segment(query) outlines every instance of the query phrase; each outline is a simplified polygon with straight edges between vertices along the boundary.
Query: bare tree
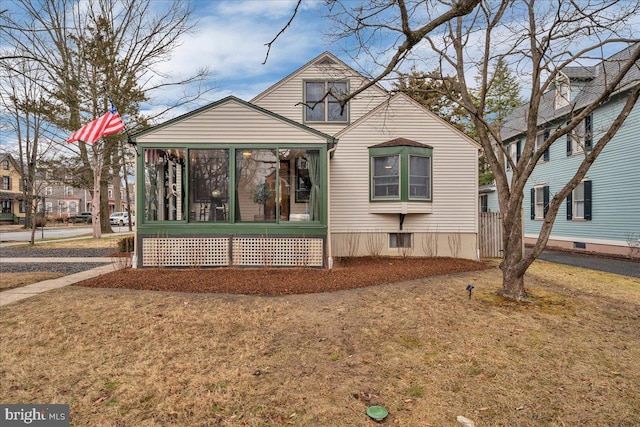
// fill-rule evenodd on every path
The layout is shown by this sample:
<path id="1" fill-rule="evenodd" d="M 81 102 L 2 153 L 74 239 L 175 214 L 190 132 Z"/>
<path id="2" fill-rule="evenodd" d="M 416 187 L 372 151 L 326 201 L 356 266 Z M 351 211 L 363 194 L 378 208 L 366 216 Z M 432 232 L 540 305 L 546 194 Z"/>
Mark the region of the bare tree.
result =
<path id="1" fill-rule="evenodd" d="M 640 82 L 631 80 L 631 70 L 639 65 L 640 45 L 631 22 L 640 10 L 640 1 L 596 0 L 581 2 L 555 0 L 538 4 L 533 0 L 472 1 L 410 0 L 345 1 L 329 0 L 329 16 L 336 22 L 332 35 L 354 47 L 349 52 L 359 64 L 368 59 L 372 71 L 371 82 L 339 100 L 343 106 L 362 91 L 395 73 L 401 73 L 421 62 L 452 89 L 449 94 L 458 94 L 454 101 L 468 111 L 495 178 L 503 222 L 505 256 L 500 266 L 503 272 L 502 297 L 519 300 L 525 299 L 524 274 L 545 247 L 558 211 L 564 200 L 581 181 L 595 160 L 620 128 L 634 106 L 640 93 Z M 556 141 L 573 132 L 584 119 L 613 95 L 623 92 L 627 100 L 591 150 L 584 150 L 584 157 L 574 174 L 550 200 L 547 212 L 534 248 L 527 256 L 523 252 L 522 206 L 525 185 L 547 149 Z M 520 113 L 526 118 L 519 132 L 527 136 L 519 158 L 511 157 L 504 144 L 503 129 L 493 125 L 487 107 L 488 97 L 495 83 L 489 70 L 498 60 L 517 70 L 528 99 Z M 536 144 L 543 96 L 553 90 L 566 67 L 597 63 L 603 63 L 598 89 L 580 102 L 570 102 L 546 124 L 554 126 L 542 144 Z M 605 64 L 607 48 L 615 43 L 630 46 L 621 59 Z M 470 76 L 481 75 L 478 82 L 468 81 Z"/>
<path id="2" fill-rule="evenodd" d="M 32 230 L 30 244 L 34 244 L 34 238 L 39 194 L 37 175 L 42 159 L 50 151 L 52 144 L 48 131 L 50 126 L 46 120 L 46 114 L 53 106 L 45 99 L 39 86 L 33 82 L 38 79 L 38 71 L 26 69 L 23 64 L 13 62 L 12 66 L 0 68 L 0 104 L 3 110 L 2 121 L 3 125 L 15 135 L 15 143 L 13 147 L 16 154 L 15 160 L 23 181 L 21 186 L 25 213 L 25 227 Z M 20 72 L 14 70 L 19 68 Z"/>
<path id="3" fill-rule="evenodd" d="M 60 111 L 48 119 L 61 129 L 72 132 L 91 120 L 103 114 L 109 106 L 105 87 L 116 104 L 121 115 L 126 116 L 131 127 L 145 126 L 146 119 L 138 115 L 138 106 L 154 91 L 168 87 L 195 84 L 195 89 L 186 91 L 161 113 L 197 100 L 205 91 L 200 85 L 208 75 L 208 69 L 196 70 L 191 76 L 177 79 L 161 71 L 161 64 L 167 60 L 186 34 L 194 28 L 190 3 L 182 0 L 163 2 L 161 7 L 151 0 L 97 0 L 86 3 L 67 0 L 44 0 L 40 2 L 17 0 L 11 10 L 0 15 L 0 35 L 16 54 L 0 55 L 3 59 L 10 56 L 17 57 L 32 68 L 40 68 L 47 78 L 39 81 L 44 91 L 59 104 Z M 110 232 L 107 209 L 106 188 L 109 179 L 120 180 L 121 162 L 118 146 L 124 144 L 127 139 L 111 137 L 103 141 L 103 147 L 97 150 L 81 142 L 76 146 L 80 161 L 81 183 L 91 186 L 98 182 L 102 191 L 93 190 L 95 198 L 102 193 L 102 232 Z M 95 173 L 101 174 L 99 179 L 95 180 Z"/>

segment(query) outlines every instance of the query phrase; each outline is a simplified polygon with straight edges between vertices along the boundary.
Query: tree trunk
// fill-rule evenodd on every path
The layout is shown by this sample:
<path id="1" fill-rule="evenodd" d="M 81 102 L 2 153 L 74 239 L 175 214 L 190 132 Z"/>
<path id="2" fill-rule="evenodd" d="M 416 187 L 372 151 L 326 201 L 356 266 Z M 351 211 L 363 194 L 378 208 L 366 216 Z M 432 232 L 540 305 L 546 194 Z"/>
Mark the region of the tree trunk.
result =
<path id="1" fill-rule="evenodd" d="M 507 255 L 505 250 L 505 258 L 501 264 L 500 267 L 503 273 L 503 281 L 502 288 L 497 294 L 502 297 L 518 301 L 523 301 L 527 299 L 527 295 L 524 288 L 524 269 L 518 265 L 522 263 L 517 258 L 517 256 L 511 255 Z"/>
<path id="2" fill-rule="evenodd" d="M 524 259 L 522 211 L 519 207 L 511 210 L 511 215 L 505 216 L 503 220 L 503 227 L 504 237 L 503 241 L 504 251 L 504 257 L 500 265 L 503 275 L 503 280 L 502 289 L 497 293 L 502 297 L 523 302 L 527 297 L 524 287 L 524 275 L 528 265 Z"/>
<path id="3" fill-rule="evenodd" d="M 110 214 L 109 207 L 108 182 L 107 180 L 101 177 L 99 187 L 100 185 L 100 207 L 101 229 L 102 234 L 107 234 L 112 233 L 112 231 L 109 219 Z"/>

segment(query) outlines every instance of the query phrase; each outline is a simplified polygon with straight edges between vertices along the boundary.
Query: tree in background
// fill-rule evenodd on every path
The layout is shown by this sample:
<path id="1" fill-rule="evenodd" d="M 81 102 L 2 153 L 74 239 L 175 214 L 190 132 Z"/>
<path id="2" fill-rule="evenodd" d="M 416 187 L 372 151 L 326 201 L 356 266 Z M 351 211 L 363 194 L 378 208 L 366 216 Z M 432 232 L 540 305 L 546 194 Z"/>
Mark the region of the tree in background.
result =
<path id="1" fill-rule="evenodd" d="M 392 89 L 405 93 L 474 139 L 478 136 L 470 115 L 459 103 L 460 95 L 455 89 L 460 85 L 455 83 L 456 78 L 452 76 L 443 79 L 438 70 L 425 73 L 420 73 L 414 66 L 410 73 L 400 75 L 397 82 L 393 82 Z M 523 102 L 520 96 L 521 88 L 517 77 L 501 57 L 494 64 L 488 81 L 486 109 L 486 115 L 489 124 L 497 129 L 501 128 L 506 118 L 514 112 Z M 493 183 L 493 175 L 486 156 L 482 154 L 479 159 L 479 185 Z M 481 78 L 477 76 L 476 81 L 480 82 Z"/>
<path id="2" fill-rule="evenodd" d="M 0 36 L 10 51 L 0 53 L 0 61 L 4 63 L 11 58 L 28 65 L 25 70 L 38 70 L 44 78 L 35 79 L 29 71 L 24 74 L 40 84 L 41 90 L 57 106 L 46 119 L 60 130 L 56 140 L 62 144 L 71 133 L 93 119 L 104 114 L 109 106 L 107 91 L 131 129 L 139 129 L 151 120 L 175 108 L 196 101 L 207 89 L 199 85 L 208 75 L 208 69 L 197 70 L 190 76 L 177 79 L 160 71 L 160 66 L 172 53 L 179 44 L 182 37 L 194 28 L 191 6 L 188 1 L 174 0 L 163 2 L 161 8 L 155 8 L 157 3 L 151 0 L 99 0 L 86 3 L 66 0 L 45 0 L 38 2 L 16 0 L 10 9 L 0 15 Z M 90 150 L 96 149 L 82 142 L 73 147 L 77 158 L 75 180 L 75 185 L 91 188 L 100 198 L 102 223 L 101 232 L 109 232 L 106 186 L 110 179 L 117 186 L 121 180 L 125 137 L 108 137 L 99 151 L 99 165 L 94 164 Z M 195 89 L 186 91 L 164 110 L 153 117 L 142 118 L 138 113 L 139 106 L 153 91 L 174 86 L 184 86 L 195 83 Z M 99 181 L 104 192 L 94 187 L 95 173 L 101 174 Z"/>
<path id="3" fill-rule="evenodd" d="M 506 120 L 513 112 L 524 103 L 520 95 L 521 87 L 517 77 L 510 68 L 503 57 L 498 57 L 492 66 L 492 70 L 487 81 L 487 86 L 485 92 L 485 114 L 487 125 L 499 132 Z M 483 153 L 479 159 L 479 184 L 482 185 L 493 183 L 494 179 L 490 164 L 483 149 Z M 472 136 L 476 139 L 478 135 L 473 125 L 474 124 L 470 124 Z M 482 77 L 478 76 L 477 81 L 480 86 L 482 83 Z M 480 90 L 474 97 L 479 98 Z"/>
<path id="4" fill-rule="evenodd" d="M 530 265 L 544 250 L 559 209 L 565 199 L 582 180 L 593 163 L 624 122 L 640 96 L 640 82 L 629 71 L 637 66 L 640 56 L 640 42 L 635 33 L 632 20 L 640 10 L 640 2 L 597 0 L 586 2 L 545 2 L 539 5 L 529 0 L 503 0 L 494 2 L 425 0 L 402 0 L 352 1 L 329 0 L 329 14 L 334 23 L 333 36 L 353 46 L 351 53 L 361 63 L 368 59 L 377 71 L 368 83 L 338 101 L 343 106 L 360 93 L 403 67 L 406 61 L 424 62 L 429 70 L 437 63 L 436 71 L 444 85 L 449 84 L 460 97 L 452 99 L 468 111 L 494 177 L 503 219 L 503 239 L 504 257 L 500 265 L 503 274 L 502 287 L 498 294 L 510 299 L 521 300 L 526 298 L 524 275 Z M 522 208 L 525 185 L 545 151 L 556 141 L 567 136 L 593 111 L 621 89 L 626 91 L 624 104 L 611 119 L 603 134 L 590 151 L 583 149 L 583 158 L 573 175 L 550 200 L 547 213 L 534 247 L 526 256 L 523 250 Z M 580 105 L 570 105 L 562 123 L 551 130 L 545 141 L 536 145 L 540 108 L 543 95 L 552 90 L 565 67 L 586 62 L 605 61 L 605 49 L 615 43 L 629 46 L 624 58 L 601 70 L 604 83 L 588 101 Z M 496 117 L 489 112 L 493 106 L 491 65 L 501 60 L 515 68 L 528 90 L 523 110 L 526 137 L 519 159 L 512 158 L 504 145 L 500 128 L 494 124 Z M 467 82 L 468 75 L 480 75 L 477 88 Z"/>
<path id="5" fill-rule="evenodd" d="M 436 73 L 432 72 L 423 73 L 418 71 L 414 67 L 409 74 L 400 74 L 398 80 L 392 83 L 392 90 L 404 93 L 460 130 L 468 133 L 470 120 L 467 111 L 458 104 L 455 99 L 459 98 L 459 94 L 453 93 L 455 90 L 451 84 Z"/>

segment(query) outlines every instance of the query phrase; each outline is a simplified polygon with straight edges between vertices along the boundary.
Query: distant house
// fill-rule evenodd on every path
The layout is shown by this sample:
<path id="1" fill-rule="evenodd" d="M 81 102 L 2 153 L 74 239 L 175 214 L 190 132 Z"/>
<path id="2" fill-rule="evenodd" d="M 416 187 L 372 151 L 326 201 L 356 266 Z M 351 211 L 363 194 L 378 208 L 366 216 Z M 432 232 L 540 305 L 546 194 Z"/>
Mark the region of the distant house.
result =
<path id="1" fill-rule="evenodd" d="M 367 79 L 329 53 L 323 53 L 248 102 L 231 96 L 133 135 L 141 154 L 137 164 L 137 205 L 136 266 L 157 266 L 329 266 L 335 256 L 386 255 L 420 256 L 431 255 L 477 258 L 478 160 L 479 145 L 402 93 L 392 95 L 375 85 L 355 97 L 342 109 L 336 99 L 364 85 Z"/>
<path id="2" fill-rule="evenodd" d="M 627 254 L 629 250 L 629 239 L 640 239 L 640 152 L 637 148 L 640 131 L 640 108 L 636 105 L 623 126 L 609 143 L 592 166 L 584 179 L 567 199 L 557 216 L 548 244 L 550 246 L 608 253 Z M 586 151 L 590 151 L 599 138 L 604 134 L 628 97 L 629 89 L 640 84 L 640 63 L 623 80 L 618 91 L 589 115 L 579 127 L 567 136 L 566 141 L 556 141 L 545 154 L 529 179 L 524 195 L 525 221 L 525 242 L 530 243 L 535 242 L 546 214 L 550 197 L 573 176 Z M 555 88 L 544 95 L 541 102 L 537 137 L 540 142 L 544 141 L 552 128 L 563 126 L 571 112 L 578 111 L 600 94 L 608 73 L 630 56 L 631 47 L 594 66 L 565 67 L 556 83 Z M 502 129 L 502 136 L 513 159 L 518 158 L 525 134 L 525 118 L 523 109 L 516 112 Z"/>
<path id="3" fill-rule="evenodd" d="M 17 223 L 20 221 L 24 222 L 25 212 L 25 206 L 23 194 L 23 181 L 18 164 L 10 154 L 0 154 L 0 176 L 2 180 L 0 188 L 0 223 Z"/>

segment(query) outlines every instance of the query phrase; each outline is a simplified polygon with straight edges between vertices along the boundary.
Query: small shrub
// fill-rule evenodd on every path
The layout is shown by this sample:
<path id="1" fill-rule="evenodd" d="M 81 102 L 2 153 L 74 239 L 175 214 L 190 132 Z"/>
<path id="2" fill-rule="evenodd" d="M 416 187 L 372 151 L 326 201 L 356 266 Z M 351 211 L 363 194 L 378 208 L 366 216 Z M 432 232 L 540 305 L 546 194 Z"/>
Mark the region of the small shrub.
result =
<path id="1" fill-rule="evenodd" d="M 118 241 L 118 251 L 124 253 L 129 252 L 133 252 L 134 248 L 134 236 L 129 236 L 124 238 L 123 238 Z"/>
<path id="2" fill-rule="evenodd" d="M 41 216 L 37 216 L 36 219 L 36 227 L 44 227 L 46 224 L 46 220 L 45 218 Z"/>

